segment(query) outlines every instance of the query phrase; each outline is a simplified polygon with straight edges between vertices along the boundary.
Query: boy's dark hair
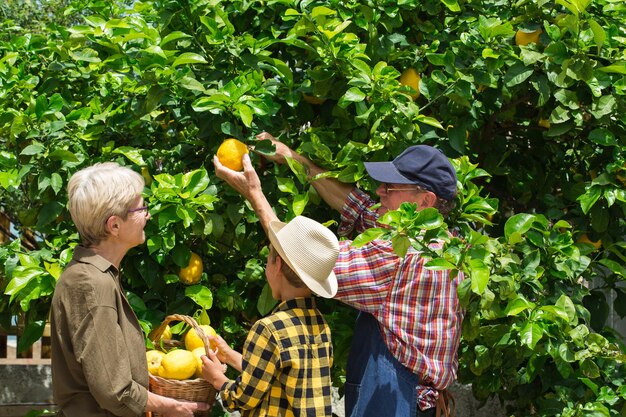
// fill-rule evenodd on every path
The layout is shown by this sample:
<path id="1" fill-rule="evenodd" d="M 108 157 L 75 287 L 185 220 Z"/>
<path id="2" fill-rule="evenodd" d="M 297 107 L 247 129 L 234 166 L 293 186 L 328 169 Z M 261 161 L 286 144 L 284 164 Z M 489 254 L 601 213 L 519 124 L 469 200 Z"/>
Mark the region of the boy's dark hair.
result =
<path id="1" fill-rule="evenodd" d="M 281 267 L 281 271 L 291 285 L 296 288 L 302 288 L 306 287 L 306 285 L 295 272 L 291 269 L 287 263 L 283 261 Z M 270 261 L 273 265 L 276 261 L 276 258 L 280 256 L 273 246 L 269 244 L 270 251 L 268 256 Z"/>

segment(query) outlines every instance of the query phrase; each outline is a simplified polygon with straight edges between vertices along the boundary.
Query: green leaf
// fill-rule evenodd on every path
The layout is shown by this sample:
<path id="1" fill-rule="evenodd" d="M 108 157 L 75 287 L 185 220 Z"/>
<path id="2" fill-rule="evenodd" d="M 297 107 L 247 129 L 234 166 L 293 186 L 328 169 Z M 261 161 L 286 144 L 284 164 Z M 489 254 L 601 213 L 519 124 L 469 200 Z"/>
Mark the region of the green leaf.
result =
<path id="1" fill-rule="evenodd" d="M 62 161 L 69 162 L 79 162 L 79 160 L 77 156 L 73 153 L 67 150 L 63 149 L 56 149 L 50 153 L 49 156 L 50 160 Z"/>
<path id="2" fill-rule="evenodd" d="M 192 300 L 202 308 L 207 310 L 211 309 L 213 302 L 213 295 L 210 289 L 200 284 L 196 284 L 185 288 L 185 295 Z"/>
<path id="3" fill-rule="evenodd" d="M 309 194 L 307 193 L 301 193 L 303 194 L 298 194 L 293 197 L 292 208 L 293 211 L 296 216 L 298 216 L 302 214 L 308 203 L 309 199 Z"/>
<path id="4" fill-rule="evenodd" d="M 187 64 L 206 64 L 207 62 L 205 58 L 198 54 L 194 53 L 187 52 L 182 54 L 175 59 L 172 65 L 172 68 L 182 65 Z"/>
<path id="5" fill-rule="evenodd" d="M 37 223 L 36 228 L 42 228 L 50 224 L 61 214 L 64 209 L 64 205 L 58 201 L 53 201 L 44 205 L 40 210 L 39 215 L 37 219 Z"/>
<path id="6" fill-rule="evenodd" d="M 117 154 L 121 154 L 123 155 L 136 165 L 141 166 L 145 166 L 146 164 L 141 154 L 141 150 L 128 146 L 122 146 L 113 150 L 113 153 Z"/>
<path id="7" fill-rule="evenodd" d="M 342 98 L 342 100 L 344 100 L 350 102 L 360 102 L 364 100 L 365 100 L 366 96 L 365 92 L 364 94 L 359 88 L 353 87 L 346 92 Z"/>
<path id="8" fill-rule="evenodd" d="M 542 337 L 543 333 L 543 327 L 536 323 L 530 322 L 520 331 L 520 342 L 525 345 L 529 347 L 531 350 L 535 348 L 536 345 Z"/>
<path id="9" fill-rule="evenodd" d="M 33 142 L 33 143 L 23 148 L 19 155 L 37 155 L 42 153 L 45 149 L 43 145 L 39 143 L 35 142 Z"/>
<path id="10" fill-rule="evenodd" d="M 459 12 L 462 10 L 461 9 L 457 1 L 458 0 L 441 0 L 441 1 L 450 11 L 455 12 Z"/>
<path id="11" fill-rule="evenodd" d="M 490 277 L 490 273 L 489 269 L 482 259 L 471 259 L 469 263 L 469 279 L 471 279 L 471 287 L 473 292 L 480 295 L 483 294 L 489 282 Z"/>
<path id="12" fill-rule="evenodd" d="M 405 234 L 399 234 L 392 237 L 391 241 L 392 243 L 392 247 L 396 255 L 400 257 L 404 257 L 411 246 L 411 241 Z"/>
<path id="13" fill-rule="evenodd" d="M 160 45 L 162 47 L 168 43 L 179 39 L 186 38 L 191 38 L 191 36 L 183 32 L 179 31 L 173 31 L 167 35 L 161 40 Z"/>
<path id="14" fill-rule="evenodd" d="M 352 246 L 359 248 L 372 241 L 378 239 L 385 234 L 385 229 L 381 228 L 371 228 L 366 230 L 355 238 L 352 243 Z"/>
<path id="15" fill-rule="evenodd" d="M 593 142 L 603 146 L 618 146 L 619 142 L 615 136 L 613 132 L 608 129 L 602 128 L 598 128 L 593 130 L 589 134 L 589 139 Z"/>
<path id="16" fill-rule="evenodd" d="M 443 258 L 437 258 L 431 260 L 426 263 L 424 267 L 427 269 L 432 270 L 449 270 L 457 268 L 454 264 L 448 261 Z"/>
<path id="17" fill-rule="evenodd" d="M 512 244 L 517 243 L 522 240 L 522 235 L 526 233 L 531 227 L 535 219 L 533 215 L 524 213 L 520 213 L 513 216 L 508 219 L 506 223 L 504 228 L 505 236 L 508 242 Z"/>
<path id="18" fill-rule="evenodd" d="M 608 73 L 614 73 L 626 75 L 626 62 L 618 62 L 620 63 L 615 63 L 604 67 L 600 67 L 599 70 L 600 71 Z"/>
<path id="19" fill-rule="evenodd" d="M 505 85 L 508 87 L 512 87 L 522 83 L 528 79 L 532 75 L 534 71 L 534 67 L 526 67 L 523 63 L 519 62 L 511 66 L 505 75 L 504 78 Z"/>
<path id="20" fill-rule="evenodd" d="M 504 311 L 507 316 L 516 316 L 523 312 L 534 309 L 535 304 L 525 299 L 522 295 L 518 295 L 515 299 L 511 300 L 507 305 Z"/>
<path id="21" fill-rule="evenodd" d="M 597 52 L 599 55 L 606 38 L 606 34 L 604 30 L 601 25 L 596 22 L 592 17 L 588 21 L 590 27 L 594 35 L 594 40 L 597 46 Z"/>

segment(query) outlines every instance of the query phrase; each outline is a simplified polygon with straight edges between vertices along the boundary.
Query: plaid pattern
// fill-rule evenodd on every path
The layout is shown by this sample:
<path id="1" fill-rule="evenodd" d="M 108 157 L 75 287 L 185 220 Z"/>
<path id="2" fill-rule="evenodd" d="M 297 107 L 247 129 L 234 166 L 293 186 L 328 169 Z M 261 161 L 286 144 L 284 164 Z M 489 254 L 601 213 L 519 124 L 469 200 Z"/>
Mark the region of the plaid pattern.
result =
<path id="1" fill-rule="evenodd" d="M 230 411 L 239 410 L 242 416 L 279 416 L 283 417 L 324 416 L 332 417 L 331 388 L 331 380 L 330 369 L 332 365 L 333 355 L 330 330 L 324 318 L 316 306 L 313 298 L 298 298 L 282 302 L 272 314 L 256 322 L 248 334 L 243 351 L 242 373 L 236 380 L 226 382 L 222 388 L 221 395 L 225 407 Z"/>
<path id="2" fill-rule="evenodd" d="M 458 362 L 457 350 L 459 342 L 463 312 L 458 303 L 457 288 L 464 275 L 460 273 L 452 281 L 448 271 L 432 271 L 424 268 L 425 261 L 416 250 L 410 250 L 403 260 L 395 255 L 390 241 L 376 240 L 360 248 L 351 247 L 351 241 L 344 240 L 340 242 L 340 254 L 334 271 L 338 277 L 339 289 L 335 298 L 358 309 L 372 314 L 379 322 L 384 340 L 391 353 L 405 366 L 419 377 L 423 386 L 418 386 L 418 404 L 422 410 L 436 406 L 437 391 L 446 388 L 456 377 Z M 350 194 L 341 213 L 340 235 L 345 236 L 355 230 L 359 233 L 370 227 L 379 227 L 376 213 L 368 209 L 376 203 L 366 194 L 355 188 Z"/>

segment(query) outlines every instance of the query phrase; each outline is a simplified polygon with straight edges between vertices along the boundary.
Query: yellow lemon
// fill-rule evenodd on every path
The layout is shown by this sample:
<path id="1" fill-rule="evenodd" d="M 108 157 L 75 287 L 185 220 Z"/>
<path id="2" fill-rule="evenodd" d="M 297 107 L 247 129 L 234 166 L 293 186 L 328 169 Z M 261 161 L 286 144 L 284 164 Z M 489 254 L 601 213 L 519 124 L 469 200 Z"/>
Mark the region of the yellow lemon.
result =
<path id="1" fill-rule="evenodd" d="M 602 241 L 600 240 L 596 241 L 592 241 L 587 234 L 582 234 L 577 240 L 578 243 L 586 243 L 591 244 L 597 251 L 602 245 Z"/>
<path id="2" fill-rule="evenodd" d="M 187 267 L 181 269 L 179 273 L 179 277 L 181 281 L 188 285 L 197 284 L 200 280 L 203 270 L 203 265 L 202 260 L 198 254 L 192 252 L 189 263 Z"/>
<path id="3" fill-rule="evenodd" d="M 199 347 L 204 347 L 204 344 L 202 340 L 198 335 L 194 327 L 192 327 L 185 335 L 184 340 L 185 346 L 187 350 L 192 351 Z M 215 336 L 217 335 L 214 329 L 209 325 L 199 325 L 199 326 L 207 336 Z M 216 346 L 212 343 L 210 343 L 210 348 L 214 350 Z"/>
<path id="4" fill-rule="evenodd" d="M 549 129 L 551 125 L 550 124 L 549 120 L 541 118 L 540 120 L 539 118 L 538 124 L 539 126 L 544 128 Z"/>
<path id="5" fill-rule="evenodd" d="M 239 140 L 232 138 L 225 140 L 218 149 L 217 156 L 220 162 L 225 166 L 233 170 L 238 171 L 243 170 L 242 157 L 249 152 L 247 146 Z"/>
<path id="6" fill-rule="evenodd" d="M 196 359 L 197 363 L 197 367 L 194 376 L 198 378 L 203 376 L 202 375 L 202 361 L 201 357 L 206 354 L 206 351 L 204 347 L 200 347 L 193 349 L 192 353 Z"/>
<path id="7" fill-rule="evenodd" d="M 413 100 L 419 97 L 420 94 L 419 89 L 419 85 L 421 78 L 420 76 L 414 68 L 408 68 L 401 74 L 399 82 L 403 85 L 408 86 L 412 88 L 415 92 L 410 95 Z"/>
<path id="8" fill-rule="evenodd" d="M 303 99 L 308 103 L 314 105 L 319 105 L 323 104 L 326 100 L 326 98 L 318 97 L 304 93 L 303 94 Z"/>
<path id="9" fill-rule="evenodd" d="M 533 31 L 526 31 L 521 29 L 516 32 L 515 37 L 515 41 L 516 45 L 521 46 L 525 46 L 531 43 L 538 43 L 540 35 L 543 32 L 540 28 Z"/>
<path id="10" fill-rule="evenodd" d="M 158 375 L 163 378 L 180 380 L 189 379 L 195 374 L 197 367 L 197 362 L 195 357 L 192 352 L 182 349 L 176 349 L 169 352 L 162 358 L 158 372 Z"/>
<path id="11" fill-rule="evenodd" d="M 147 166 L 142 166 L 141 169 L 141 174 L 144 179 L 146 187 L 150 187 L 153 181 L 153 179 L 151 175 Z"/>
<path id="12" fill-rule="evenodd" d="M 163 339 L 168 340 L 172 339 L 172 334 L 171 329 L 169 325 L 166 325 L 166 327 L 163 332 L 160 339 Z"/>
<path id="13" fill-rule="evenodd" d="M 150 350 L 146 352 L 146 356 L 149 373 L 153 375 L 158 376 L 159 367 L 160 367 L 162 360 L 166 355 L 164 352 L 157 350 Z"/>

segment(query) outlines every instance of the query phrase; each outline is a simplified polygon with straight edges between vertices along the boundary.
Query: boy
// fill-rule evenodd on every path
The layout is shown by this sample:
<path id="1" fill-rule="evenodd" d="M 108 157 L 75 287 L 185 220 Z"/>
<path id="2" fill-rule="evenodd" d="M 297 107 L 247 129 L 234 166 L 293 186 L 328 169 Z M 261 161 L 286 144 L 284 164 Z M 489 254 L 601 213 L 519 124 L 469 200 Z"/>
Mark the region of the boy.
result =
<path id="1" fill-rule="evenodd" d="M 203 358 L 203 375 L 216 389 L 220 390 L 224 406 L 230 411 L 239 410 L 242 416 L 263 416 L 302 417 L 311 415 L 332 417 L 331 390 L 331 369 L 333 357 L 330 330 L 320 311 L 316 308 L 313 293 L 326 298 L 332 298 L 337 290 L 337 281 L 333 272 L 339 249 L 337 238 L 330 230 L 313 220 L 299 215 L 287 224 L 279 221 L 271 221 L 266 231 L 271 243 L 266 269 L 266 276 L 274 298 L 281 301 L 272 314 L 256 322 L 248 334 L 241 354 L 230 348 L 222 338 L 211 338 L 217 345 L 217 352 L 210 351 Z M 241 372 L 235 381 L 230 380 L 225 376 L 221 360 Z"/>

